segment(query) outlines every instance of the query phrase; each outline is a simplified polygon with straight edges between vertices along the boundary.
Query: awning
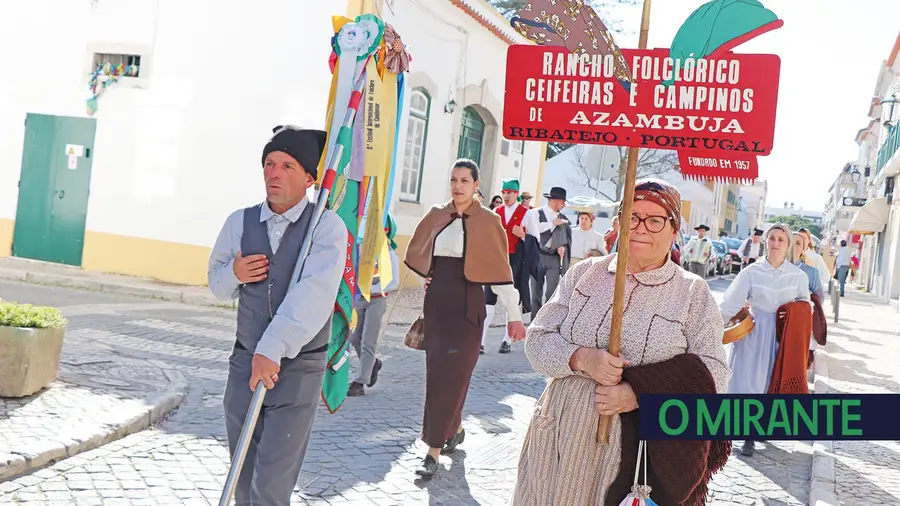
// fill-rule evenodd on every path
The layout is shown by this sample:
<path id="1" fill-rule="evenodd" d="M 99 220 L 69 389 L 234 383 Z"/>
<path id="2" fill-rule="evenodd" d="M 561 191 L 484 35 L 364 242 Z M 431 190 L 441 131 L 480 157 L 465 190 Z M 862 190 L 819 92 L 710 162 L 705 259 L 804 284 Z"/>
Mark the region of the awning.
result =
<path id="1" fill-rule="evenodd" d="M 852 234 L 869 235 L 883 230 L 889 218 L 890 206 L 888 205 L 886 197 L 878 197 L 867 202 L 856 214 L 850 222 L 848 233 Z"/>

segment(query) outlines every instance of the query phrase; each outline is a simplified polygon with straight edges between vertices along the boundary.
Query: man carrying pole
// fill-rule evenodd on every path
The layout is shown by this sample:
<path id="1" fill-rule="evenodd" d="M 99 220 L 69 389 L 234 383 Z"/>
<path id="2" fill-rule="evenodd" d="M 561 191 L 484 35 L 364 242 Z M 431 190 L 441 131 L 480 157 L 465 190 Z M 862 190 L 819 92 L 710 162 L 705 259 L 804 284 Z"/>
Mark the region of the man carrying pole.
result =
<path id="1" fill-rule="evenodd" d="M 235 489 L 236 506 L 287 506 L 298 478 L 307 449 L 325 372 L 334 303 L 345 265 L 347 230 L 340 218 L 330 210 L 323 211 L 318 227 L 314 221 L 315 208 L 306 197 L 307 190 L 315 183 L 319 162 L 326 145 L 326 132 L 317 130 L 306 130 L 291 126 L 279 126 L 262 152 L 262 164 L 267 197 L 265 202 L 231 213 L 220 233 L 210 258 L 208 277 L 210 289 L 217 298 L 224 300 L 239 299 L 236 339 L 229 363 L 229 371 L 223 400 L 230 451 L 234 457 L 254 392 L 261 381 L 267 390 Z M 293 278 L 306 235 L 311 230 L 312 240 L 299 279 Z"/>

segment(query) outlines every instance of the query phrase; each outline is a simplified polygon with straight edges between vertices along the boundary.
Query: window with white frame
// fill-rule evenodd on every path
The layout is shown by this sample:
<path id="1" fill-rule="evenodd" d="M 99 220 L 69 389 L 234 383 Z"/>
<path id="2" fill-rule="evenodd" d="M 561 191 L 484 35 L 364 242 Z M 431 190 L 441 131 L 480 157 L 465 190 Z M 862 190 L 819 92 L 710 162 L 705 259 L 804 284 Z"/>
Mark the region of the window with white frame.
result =
<path id="1" fill-rule="evenodd" d="M 404 201 L 419 202 L 420 198 L 421 183 L 430 107 L 430 97 L 424 89 L 418 88 L 411 93 L 410 104 L 410 111 L 407 126 L 407 131 L 401 177 L 400 199 Z"/>

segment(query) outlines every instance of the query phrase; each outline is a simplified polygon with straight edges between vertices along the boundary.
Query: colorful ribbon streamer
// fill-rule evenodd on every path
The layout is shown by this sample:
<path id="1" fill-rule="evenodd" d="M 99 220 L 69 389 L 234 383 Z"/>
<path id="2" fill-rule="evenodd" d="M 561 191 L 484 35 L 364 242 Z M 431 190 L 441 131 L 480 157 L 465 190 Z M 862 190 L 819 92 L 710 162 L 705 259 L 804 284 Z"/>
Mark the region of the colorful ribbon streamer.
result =
<path id="1" fill-rule="evenodd" d="M 139 71 L 139 67 L 135 65 L 129 65 L 119 64 L 114 66 L 107 62 L 98 64 L 91 76 L 89 83 L 90 97 L 86 100 L 87 112 L 88 116 L 93 116 L 98 109 L 98 100 L 104 93 L 109 86 L 118 81 L 120 77 L 136 77 Z"/>

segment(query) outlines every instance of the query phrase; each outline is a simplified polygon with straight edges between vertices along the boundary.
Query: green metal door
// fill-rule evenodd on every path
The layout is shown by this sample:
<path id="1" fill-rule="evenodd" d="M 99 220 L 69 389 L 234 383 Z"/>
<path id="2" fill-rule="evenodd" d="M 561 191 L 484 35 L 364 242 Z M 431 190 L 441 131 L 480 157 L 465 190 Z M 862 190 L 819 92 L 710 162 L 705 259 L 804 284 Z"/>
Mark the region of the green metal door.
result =
<path id="1" fill-rule="evenodd" d="M 81 266 L 96 124 L 96 119 L 33 114 L 27 115 L 12 253 L 14 256 L 64 264 Z"/>
<path id="2" fill-rule="evenodd" d="M 476 110 L 471 107 L 466 107 L 463 112 L 458 153 L 458 158 L 467 158 L 473 160 L 480 166 L 481 162 L 482 148 L 484 132 L 484 122 Z"/>

